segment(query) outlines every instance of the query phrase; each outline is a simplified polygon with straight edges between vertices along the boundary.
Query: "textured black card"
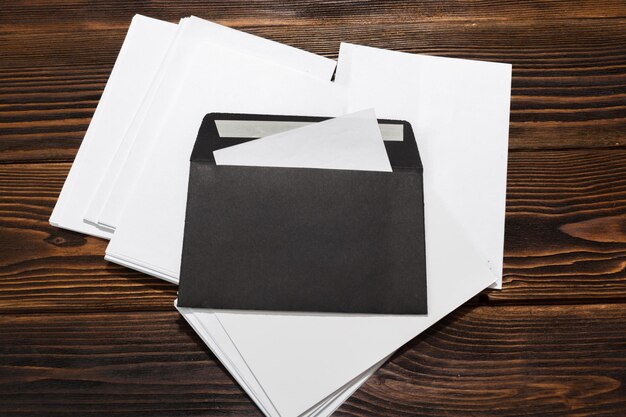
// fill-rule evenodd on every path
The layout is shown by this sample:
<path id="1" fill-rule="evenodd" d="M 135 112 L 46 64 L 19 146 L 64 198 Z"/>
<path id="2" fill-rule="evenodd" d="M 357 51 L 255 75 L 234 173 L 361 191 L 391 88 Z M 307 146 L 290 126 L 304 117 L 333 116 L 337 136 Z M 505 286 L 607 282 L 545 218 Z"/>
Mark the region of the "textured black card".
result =
<path id="1" fill-rule="evenodd" d="M 316 169 L 233 166 L 216 166 L 212 151 L 253 139 L 219 136 L 215 120 L 282 121 L 321 121 L 325 118 L 229 114 L 209 114 L 204 119 L 192 154 L 178 301 L 179 306 L 224 309 L 320 312 L 400 314 L 426 314 L 427 307 L 422 178 L 422 167 L 410 124 L 403 121 L 382 120 L 378 123 L 402 125 L 403 140 L 384 143 L 394 172 L 378 172 Z"/>

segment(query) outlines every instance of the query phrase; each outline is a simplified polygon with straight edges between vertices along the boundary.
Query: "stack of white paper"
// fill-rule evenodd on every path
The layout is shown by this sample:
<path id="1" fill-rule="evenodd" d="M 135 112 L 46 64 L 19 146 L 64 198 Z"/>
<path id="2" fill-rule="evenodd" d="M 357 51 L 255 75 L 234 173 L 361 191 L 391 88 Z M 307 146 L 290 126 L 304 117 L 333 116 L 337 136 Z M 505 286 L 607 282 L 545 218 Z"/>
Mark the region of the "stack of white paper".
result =
<path id="1" fill-rule="evenodd" d="M 93 222 L 85 221 L 88 206 L 92 200 L 97 197 L 96 191 L 124 136 L 148 91 L 165 55 L 176 34 L 177 25 L 138 15 L 135 15 L 105 89 L 50 219 L 50 223 L 56 226 L 104 238 L 110 238 L 110 232 L 97 227 Z"/>
<path id="2" fill-rule="evenodd" d="M 353 393 L 394 351 L 486 287 L 501 287 L 511 65 L 408 54 L 342 43 L 334 82 L 330 81 L 335 68 L 335 61 L 192 17 L 182 19 L 178 26 L 136 15 L 50 221 L 53 225 L 110 239 L 105 259 L 175 283 L 179 279 L 190 154 L 204 115 L 215 112 L 324 116 L 332 118 L 215 152 L 216 164 L 391 171 L 376 118 L 405 119 L 413 126 L 424 168 L 428 315 L 419 316 L 359 315 L 232 311 L 178 308 L 183 316 L 265 414 L 272 417 L 328 416 Z"/>

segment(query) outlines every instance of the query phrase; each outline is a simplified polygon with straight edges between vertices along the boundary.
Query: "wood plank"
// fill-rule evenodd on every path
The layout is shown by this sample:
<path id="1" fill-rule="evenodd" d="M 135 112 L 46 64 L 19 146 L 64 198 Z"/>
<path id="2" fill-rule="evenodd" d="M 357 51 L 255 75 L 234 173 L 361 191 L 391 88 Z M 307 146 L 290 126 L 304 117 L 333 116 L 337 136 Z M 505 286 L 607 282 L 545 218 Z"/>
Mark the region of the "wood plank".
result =
<path id="1" fill-rule="evenodd" d="M 100 314 L 39 315 L 35 314 L 0 317 L 0 387 L 0 415 L 13 416 L 32 416 L 44 414 L 48 416 L 136 416 L 260 415 L 251 402 L 177 312 L 164 312 Z"/>
<path id="2" fill-rule="evenodd" d="M 504 283 L 504 290 L 486 292 L 483 301 L 526 303 L 626 300 L 626 149 L 608 150 L 580 150 L 541 152 L 515 152 L 510 155 L 509 164 Z M 105 241 L 56 228 L 47 223 L 70 164 L 10 164 L 0 166 L 0 311 L 35 311 L 169 309 L 175 296 L 175 287 L 162 281 L 106 262 L 102 259 L 106 245 Z"/>
<path id="3" fill-rule="evenodd" d="M 242 28 L 247 31 L 331 57 L 336 56 L 340 41 L 346 41 L 404 51 L 476 59 L 509 62 L 514 65 L 512 96 L 510 142 L 511 149 L 550 149 L 596 147 L 626 147 L 626 19 L 583 20 L 500 21 L 496 20 L 409 23 L 405 24 L 253 26 Z M 127 23 L 118 27 L 91 25 L 53 30 L 35 28 L 15 36 L 13 32 L 0 33 L 0 123 L 0 161 L 69 161 L 74 157 L 97 103 L 126 31 Z"/>
<path id="4" fill-rule="evenodd" d="M 439 416 L 496 415 L 500 416 L 621 415 L 626 414 L 626 305 L 594 305 L 590 306 L 530 306 L 462 308 L 407 344 L 334 415 L 341 416 Z M 45 414 L 52 416 L 209 416 L 218 415 L 257 416 L 261 414 L 177 313 L 172 311 L 146 313 L 54 314 L 0 315 L 0 414 L 19 417 Z"/>
<path id="5" fill-rule="evenodd" d="M 490 301 L 538 300 L 542 302 L 587 300 L 611 297 L 623 299 L 626 293 L 626 151 L 622 150 L 591 151 L 519 152 L 510 154 L 507 203 L 504 291 L 492 291 L 488 293 Z"/>
<path id="6" fill-rule="evenodd" d="M 42 164 L 38 165 L 0 165 L 0 289 L 0 310 L 9 311 L 35 312 L 46 310 L 105 310 L 170 309 L 176 294 L 176 286 L 103 260 L 107 241 L 50 226 L 48 220 L 68 171 L 70 164 Z"/>
<path id="7" fill-rule="evenodd" d="M 352 1 L 331 1 L 299 0 L 288 2 L 278 0 L 232 1 L 211 1 L 195 2 L 191 1 L 165 2 L 156 0 L 136 2 L 129 2 L 122 0 L 111 0 L 95 3 L 86 3 L 79 0 L 61 1 L 44 1 L 23 0 L 11 2 L 3 7 L 5 13 L 0 16 L 0 28 L 8 26 L 21 26 L 28 28 L 34 25 L 108 25 L 125 24 L 136 12 L 163 20 L 176 21 L 184 16 L 194 15 L 232 25 L 271 25 L 282 24 L 315 25 L 328 22 L 347 24 L 414 22 L 418 20 L 453 20 L 466 19 L 479 20 L 490 19 L 505 20 L 581 18 L 607 18 L 626 17 L 626 7 L 620 0 L 605 0 L 601 1 L 585 0 L 574 3 L 564 0 L 530 1 L 513 3 L 501 0 L 490 1 L 424 2 L 401 1 L 387 2 L 381 0 L 364 2 Z"/>
<path id="8" fill-rule="evenodd" d="M 596 306 L 488 307 L 460 309 L 409 343 L 364 386 L 336 415 L 341 416 L 470 416 L 594 416 L 626 415 L 626 338 L 624 334 L 626 324 L 625 305 L 598 305 Z"/>

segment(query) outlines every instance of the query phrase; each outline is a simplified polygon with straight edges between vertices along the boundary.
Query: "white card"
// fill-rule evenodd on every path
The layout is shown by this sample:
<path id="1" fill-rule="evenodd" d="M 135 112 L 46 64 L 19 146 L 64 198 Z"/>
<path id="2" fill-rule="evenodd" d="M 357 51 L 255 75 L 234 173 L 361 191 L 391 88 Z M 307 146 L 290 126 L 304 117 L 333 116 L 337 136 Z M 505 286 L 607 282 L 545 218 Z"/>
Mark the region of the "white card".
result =
<path id="1" fill-rule="evenodd" d="M 335 68 L 335 61 L 305 51 L 216 24 L 196 17 L 181 19 L 180 28 L 157 79 L 150 90 L 108 169 L 106 174 L 89 206 L 86 218 L 97 223 L 108 230 L 114 230 L 135 185 L 135 181 L 138 176 L 153 145 L 152 138 L 156 137 L 161 125 L 158 114 L 164 115 L 170 104 L 166 102 L 154 102 L 156 91 L 161 95 L 166 88 L 173 95 L 179 87 L 188 61 L 184 55 L 196 50 L 197 45 L 201 43 L 210 44 L 208 49 L 194 52 L 200 54 L 211 54 L 210 45 L 215 45 L 291 68 L 303 72 L 320 79 L 329 80 Z M 147 117 L 153 125 L 147 126 L 145 122 Z"/>
<path id="2" fill-rule="evenodd" d="M 424 167 L 424 178 L 426 193 L 431 189 L 437 190 L 444 204 L 464 229 L 468 237 L 494 274 L 495 287 L 501 288 L 504 238 L 505 206 L 511 75 L 511 65 L 505 64 L 409 54 L 343 43 L 340 49 L 340 62 L 335 82 L 349 86 L 351 108 L 374 107 L 380 118 L 390 117 L 405 119 L 412 124 Z"/>
<path id="3" fill-rule="evenodd" d="M 375 113 L 370 109 L 353 113 L 251 141 L 214 151 L 216 165 L 235 165 L 350 170 L 361 170 L 391 172 L 391 168 Z"/>
<path id="4" fill-rule="evenodd" d="M 176 282 L 179 274 L 189 169 L 189 157 L 204 115 L 216 111 L 226 112 L 332 116 L 343 113 L 346 106 L 345 89 L 328 81 L 322 81 L 303 72 L 211 44 L 201 44 L 181 55 L 185 63 L 177 62 L 183 68 L 165 76 L 150 106 L 156 112 L 148 111 L 134 144 L 154 141 L 151 153 L 136 182 L 119 224 L 108 248 L 106 259 Z"/>
<path id="5" fill-rule="evenodd" d="M 83 217 L 100 181 L 113 157 L 122 138 L 158 70 L 168 48 L 175 36 L 177 25 L 138 15 L 134 16 L 115 64 L 98 105 L 51 216 L 50 223 L 55 226 L 99 237 L 109 238 L 111 233 L 85 221 Z"/>

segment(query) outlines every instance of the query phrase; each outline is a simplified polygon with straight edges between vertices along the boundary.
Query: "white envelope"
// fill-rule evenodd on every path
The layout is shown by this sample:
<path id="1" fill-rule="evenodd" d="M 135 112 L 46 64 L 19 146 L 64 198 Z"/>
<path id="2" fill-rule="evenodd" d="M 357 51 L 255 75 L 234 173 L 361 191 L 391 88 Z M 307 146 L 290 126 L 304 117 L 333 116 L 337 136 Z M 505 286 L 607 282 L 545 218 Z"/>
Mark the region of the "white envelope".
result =
<path id="1" fill-rule="evenodd" d="M 85 217 L 91 221 L 95 221 L 102 227 L 111 231 L 116 227 L 122 212 L 135 185 L 135 181 L 143 166 L 153 144 L 152 140 L 162 125 L 156 115 L 166 113 L 170 103 L 154 101 L 157 90 L 161 96 L 166 89 L 172 96 L 179 87 L 188 61 L 185 56 L 200 43 L 221 46 L 238 52 L 304 72 L 316 78 L 327 80 L 331 78 L 336 62 L 332 60 L 295 48 L 226 27 L 195 17 L 181 19 L 179 31 L 158 75 L 126 134 L 97 191 L 89 206 Z M 211 54 L 211 48 L 196 53 Z M 149 127 L 143 122 L 147 118 L 153 122 Z"/>
<path id="2" fill-rule="evenodd" d="M 111 233 L 83 220 L 89 203 L 115 152 L 143 99 L 164 57 L 169 45 L 173 40 L 176 32 L 177 25 L 139 15 L 135 15 L 95 112 L 50 218 L 50 223 L 54 226 L 108 239 Z"/>
<path id="3" fill-rule="evenodd" d="M 410 54 L 342 43 L 335 82 L 349 87 L 351 108 L 374 107 L 380 118 L 390 117 L 405 119 L 412 124 L 424 168 L 425 189 L 437 190 L 442 202 L 459 223 L 494 275 L 494 287 L 501 288 L 503 258 L 511 73 L 511 65 L 505 64 Z"/>
<path id="4" fill-rule="evenodd" d="M 200 124 L 205 114 L 216 111 L 231 112 L 329 116 L 343 113 L 346 106 L 345 89 L 329 81 L 322 81 L 303 72 L 211 44 L 186 44 L 180 48 L 191 48 L 181 54 L 175 69 L 165 75 L 135 140 L 135 144 L 147 144 L 140 148 L 148 154 L 142 173 L 138 177 L 119 224 L 106 252 L 106 259 L 176 283 L 179 274 L 190 155 Z"/>

